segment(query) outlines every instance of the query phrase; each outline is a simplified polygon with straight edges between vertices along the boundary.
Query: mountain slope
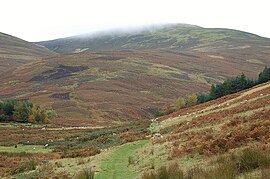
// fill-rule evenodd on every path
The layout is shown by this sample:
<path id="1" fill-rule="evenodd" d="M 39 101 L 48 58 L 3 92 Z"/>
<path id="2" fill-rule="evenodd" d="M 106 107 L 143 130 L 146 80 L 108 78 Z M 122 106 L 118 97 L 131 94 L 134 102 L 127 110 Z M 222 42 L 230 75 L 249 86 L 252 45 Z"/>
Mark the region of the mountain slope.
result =
<path id="1" fill-rule="evenodd" d="M 44 47 L 31 43 L 15 37 L 2 33 L 0 33 L 0 65 L 0 73 L 5 72 L 11 69 L 19 66 L 26 63 L 40 59 L 44 57 L 47 57 L 55 55 L 56 53 L 51 51 Z"/>
<path id="2" fill-rule="evenodd" d="M 227 29 L 214 29 L 204 28 L 192 25 L 178 24 L 172 24 L 174 25 L 161 26 L 140 31 L 122 32 L 113 31 L 92 35 L 83 35 L 47 41 L 36 43 L 45 46 L 49 49 L 59 53 L 69 53 L 88 49 L 91 50 L 124 50 L 167 49 L 175 50 L 188 49 L 195 49 L 205 51 L 211 51 L 224 48 L 238 48 L 257 44 L 270 46 L 269 40 L 250 33 Z"/>
<path id="3" fill-rule="evenodd" d="M 60 53 L 73 52 L 77 53 L 62 54 L 21 66 L 4 74 L 0 78 L 0 93 L 1 99 L 10 98 L 29 99 L 48 108 L 53 108 L 60 115 L 56 123 L 64 123 L 68 125 L 109 125 L 114 122 L 153 118 L 163 105 L 172 102 L 179 96 L 209 90 L 211 85 L 222 81 L 227 78 L 243 73 L 254 80 L 265 65 L 270 65 L 270 40 L 248 33 L 225 29 L 209 29 L 188 25 L 173 25 L 169 26 L 137 32 L 127 33 L 118 32 L 113 34 L 93 37 L 91 38 L 77 37 L 45 42 L 54 46 L 46 46 Z M 109 51 L 103 49 L 114 49 Z"/>
<path id="4" fill-rule="evenodd" d="M 59 115 L 60 119 L 54 122 L 72 125 L 87 125 L 108 124 L 117 121 L 126 121 L 153 118 L 164 104 L 173 102 L 178 96 L 198 92 L 209 90 L 211 84 L 220 82 L 226 78 L 244 73 L 248 76 L 253 78 L 257 77 L 258 73 L 263 69 L 265 64 L 270 65 L 269 61 L 262 57 L 252 54 L 246 58 L 247 51 L 237 51 L 234 58 L 231 58 L 232 54 L 210 53 L 204 53 L 192 51 L 184 51 L 180 53 L 173 53 L 170 51 L 154 50 L 152 51 L 99 51 L 93 52 L 87 51 L 79 53 L 60 55 L 37 62 L 24 65 L 0 77 L 0 95 L 2 99 L 7 98 L 13 98 L 28 99 L 36 103 L 44 106 L 56 110 Z M 260 63 L 247 62 L 250 59 L 260 59 Z"/>

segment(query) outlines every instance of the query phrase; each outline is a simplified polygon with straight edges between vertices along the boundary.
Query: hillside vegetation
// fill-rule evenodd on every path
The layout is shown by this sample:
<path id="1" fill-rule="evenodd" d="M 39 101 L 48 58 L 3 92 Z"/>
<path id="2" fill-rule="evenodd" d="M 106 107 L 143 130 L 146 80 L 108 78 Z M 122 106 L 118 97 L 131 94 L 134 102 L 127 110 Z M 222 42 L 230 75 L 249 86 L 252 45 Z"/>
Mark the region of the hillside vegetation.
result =
<path id="1" fill-rule="evenodd" d="M 27 63 L 39 60 L 44 57 L 47 57 L 55 55 L 56 53 L 47 49 L 47 48 L 31 43 L 15 37 L 2 33 L 0 33 L 0 73 L 2 73 L 20 66 Z"/>

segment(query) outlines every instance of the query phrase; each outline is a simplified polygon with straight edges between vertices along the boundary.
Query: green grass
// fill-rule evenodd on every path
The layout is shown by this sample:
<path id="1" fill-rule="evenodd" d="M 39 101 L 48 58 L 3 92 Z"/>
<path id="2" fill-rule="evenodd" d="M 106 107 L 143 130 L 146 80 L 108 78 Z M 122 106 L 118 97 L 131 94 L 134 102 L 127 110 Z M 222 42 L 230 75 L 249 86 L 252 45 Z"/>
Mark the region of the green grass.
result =
<path id="1" fill-rule="evenodd" d="M 135 142 L 126 144 L 119 147 L 115 149 L 115 150 L 109 158 L 107 158 L 100 163 L 100 172 L 97 176 L 96 179 L 122 179 L 135 178 L 138 174 L 137 172 L 129 168 L 128 158 L 137 150 L 144 146 L 149 141 L 145 140 Z"/>
<path id="2" fill-rule="evenodd" d="M 4 146 L 0 146 L 0 152 L 8 152 L 17 153 L 21 152 L 34 153 L 48 153 L 52 151 L 53 150 L 48 148 L 44 148 L 44 146 L 40 145 L 17 145 L 17 148 L 14 147 L 16 146 L 9 146 L 11 147 Z"/>

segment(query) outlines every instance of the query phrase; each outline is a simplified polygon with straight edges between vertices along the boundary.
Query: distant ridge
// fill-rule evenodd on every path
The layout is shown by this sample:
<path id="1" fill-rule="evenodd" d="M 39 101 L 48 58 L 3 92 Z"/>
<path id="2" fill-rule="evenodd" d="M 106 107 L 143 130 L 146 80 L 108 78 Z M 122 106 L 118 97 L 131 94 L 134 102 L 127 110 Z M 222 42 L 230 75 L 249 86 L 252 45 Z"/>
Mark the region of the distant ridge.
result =
<path id="1" fill-rule="evenodd" d="M 55 52 L 51 51 L 45 47 L 35 44 L 26 41 L 10 35 L 4 33 L 0 33 L 0 63 L 1 61 L 0 69 L 0 73 L 7 71 L 10 69 L 17 67 L 21 65 L 44 57 L 48 57 L 52 56 L 56 54 Z"/>
<path id="2" fill-rule="evenodd" d="M 128 29 L 97 32 L 93 34 L 86 34 L 42 42 L 38 42 L 36 43 L 46 47 L 58 53 L 71 53 L 82 49 L 97 50 L 131 50 L 154 49 L 171 49 L 175 50 L 184 49 L 201 49 L 207 47 L 207 52 L 217 48 L 224 48 L 238 46 L 245 44 L 253 44 L 257 42 L 269 44 L 269 40 L 254 34 L 231 29 L 213 28 L 203 28 L 195 25 L 183 24 L 167 24 L 169 25 L 157 26 L 153 26 L 142 28 L 137 30 L 133 29 L 129 31 Z"/>

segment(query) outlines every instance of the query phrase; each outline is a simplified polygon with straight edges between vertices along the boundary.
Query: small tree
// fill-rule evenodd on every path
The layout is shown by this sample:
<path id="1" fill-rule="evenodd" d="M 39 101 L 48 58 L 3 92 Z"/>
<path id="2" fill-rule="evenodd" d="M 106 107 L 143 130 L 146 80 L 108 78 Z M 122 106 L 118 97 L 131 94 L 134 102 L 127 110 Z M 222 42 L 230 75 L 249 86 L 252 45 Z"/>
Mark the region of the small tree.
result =
<path id="1" fill-rule="evenodd" d="M 48 119 L 53 119 L 57 117 L 57 114 L 55 110 L 47 110 L 46 113 Z"/>
<path id="2" fill-rule="evenodd" d="M 185 107 L 186 107 L 186 102 L 184 98 L 180 96 L 175 102 L 174 104 L 174 108 L 176 111 Z"/>
<path id="3" fill-rule="evenodd" d="M 259 75 L 257 83 L 260 84 L 266 82 L 270 80 L 270 68 L 266 67 L 264 69 Z"/>
<path id="4" fill-rule="evenodd" d="M 196 105 L 198 102 L 197 95 L 195 94 L 191 94 L 193 95 L 189 95 L 187 101 L 187 105 L 188 107 Z"/>
<path id="5" fill-rule="evenodd" d="M 14 110 L 13 115 L 14 119 L 18 122 L 28 122 L 29 117 L 31 113 L 31 110 L 33 106 L 33 104 L 29 102 L 25 101 L 20 101 L 14 106 Z"/>
<path id="6" fill-rule="evenodd" d="M 34 123 L 46 123 L 48 121 L 46 113 L 46 111 L 41 108 L 39 107 L 41 106 L 34 106 L 31 111 L 31 115 L 29 117 L 29 122 Z"/>
<path id="7" fill-rule="evenodd" d="M 0 108 L 4 111 L 6 115 L 10 116 L 13 115 L 15 105 L 19 102 L 15 100 L 5 100 L 7 101 L 3 101 L 0 105 Z"/>

